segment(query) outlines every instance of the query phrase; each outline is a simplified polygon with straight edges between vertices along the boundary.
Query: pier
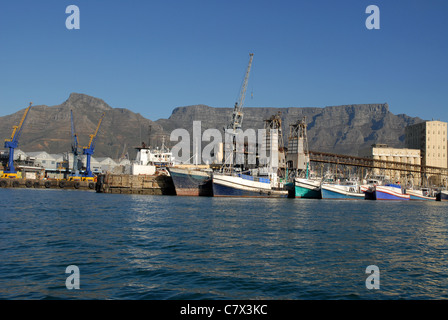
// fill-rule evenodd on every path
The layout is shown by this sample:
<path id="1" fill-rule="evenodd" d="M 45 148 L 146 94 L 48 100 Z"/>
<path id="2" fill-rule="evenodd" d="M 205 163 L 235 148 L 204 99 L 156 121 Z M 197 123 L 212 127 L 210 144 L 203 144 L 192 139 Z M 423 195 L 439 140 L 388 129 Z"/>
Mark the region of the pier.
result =
<path id="1" fill-rule="evenodd" d="M 416 176 L 427 177 L 431 176 L 436 177 L 438 181 L 446 181 L 448 178 L 448 168 L 443 168 L 430 166 L 394 161 L 390 161 L 358 157 L 354 156 L 337 154 L 314 151 L 309 151 L 310 161 L 312 162 L 324 164 L 333 164 L 337 166 L 345 166 L 356 167 L 364 169 L 378 169 L 386 172 L 395 171 L 399 171 L 401 176 L 406 176 L 410 174 Z"/>

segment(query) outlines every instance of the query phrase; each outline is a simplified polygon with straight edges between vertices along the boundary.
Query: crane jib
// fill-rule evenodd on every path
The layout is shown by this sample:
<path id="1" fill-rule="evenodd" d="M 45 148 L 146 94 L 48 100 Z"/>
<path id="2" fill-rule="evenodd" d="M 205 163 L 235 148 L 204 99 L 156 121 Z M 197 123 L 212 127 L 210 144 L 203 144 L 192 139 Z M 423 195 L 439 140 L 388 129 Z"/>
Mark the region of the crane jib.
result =
<path id="1" fill-rule="evenodd" d="M 6 177 L 7 178 L 17 178 L 17 173 L 14 166 L 14 151 L 18 146 L 19 139 L 30 109 L 32 105 L 32 101 L 28 107 L 25 111 L 18 126 L 13 126 L 13 131 L 10 139 L 5 139 L 5 148 L 9 148 L 9 155 L 8 162 L 4 171 L 2 178 Z"/>
<path id="2" fill-rule="evenodd" d="M 96 139 L 98 133 L 103 119 L 105 115 L 105 113 L 103 113 L 99 121 L 94 134 L 90 135 L 90 140 L 88 145 L 89 146 L 84 149 L 92 149 L 94 147 L 94 143 Z"/>
<path id="3" fill-rule="evenodd" d="M 28 114 L 32 104 L 31 102 L 29 106 L 25 111 L 24 114 L 22 117 L 20 122 L 18 126 L 13 126 L 13 131 L 11 135 L 11 138 L 4 141 L 17 142 L 18 142 L 20 136 L 25 122 Z"/>
<path id="4" fill-rule="evenodd" d="M 228 129 L 233 129 L 234 131 L 241 128 L 242 127 L 243 115 L 244 115 L 242 111 L 246 93 L 249 76 L 253 59 L 253 53 L 248 54 L 250 57 L 248 65 L 246 71 L 244 79 L 240 92 L 238 100 L 235 104 L 231 122 L 228 126 Z"/>

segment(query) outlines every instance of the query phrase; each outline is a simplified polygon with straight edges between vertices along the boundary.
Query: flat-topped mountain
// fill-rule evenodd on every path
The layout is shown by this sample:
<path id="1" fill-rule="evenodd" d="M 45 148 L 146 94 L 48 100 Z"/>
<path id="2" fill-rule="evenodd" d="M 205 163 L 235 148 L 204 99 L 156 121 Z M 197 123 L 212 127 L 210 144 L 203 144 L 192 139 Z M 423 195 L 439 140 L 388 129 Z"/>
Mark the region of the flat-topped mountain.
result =
<path id="1" fill-rule="evenodd" d="M 297 107 L 279 108 L 259 108 L 253 107 L 244 109 L 243 130 L 249 128 L 263 128 L 265 120 L 280 112 L 283 125 L 283 134 L 286 141 L 289 130 L 289 125 L 304 117 L 307 119 L 307 132 L 310 150 L 334 153 L 357 155 L 359 150 L 370 146 L 375 143 L 384 143 L 394 147 L 404 147 L 405 127 L 423 120 L 416 117 L 410 117 L 404 114 L 396 115 L 390 112 L 388 103 L 382 104 L 360 104 L 354 105 L 332 106 L 321 108 L 301 108 Z M 170 131 L 176 128 L 185 128 L 191 132 L 192 120 L 201 120 L 202 129 L 213 128 L 222 129 L 228 124 L 232 116 L 233 108 L 215 108 L 203 105 L 193 105 L 195 106 L 179 107 L 174 109 L 169 119 L 156 120 L 156 123 L 161 125 L 166 130 Z"/>
<path id="2" fill-rule="evenodd" d="M 80 145 L 85 146 L 89 143 L 89 135 L 94 133 L 102 113 L 106 113 L 97 138 L 95 153 L 96 157 L 107 156 L 118 158 L 127 150 L 132 159 L 135 155 L 134 147 L 140 146 L 142 142 L 151 145 L 160 145 L 163 136 L 167 145 L 174 145 L 168 140 L 172 130 L 179 128 L 187 129 L 191 134 L 193 121 L 201 121 L 202 130 L 210 128 L 223 129 L 231 119 L 233 108 L 216 108 L 204 105 L 195 105 L 175 108 L 169 118 L 153 121 L 124 108 L 113 108 L 100 99 L 83 94 L 72 93 L 66 101 L 57 106 L 35 105 L 30 111 L 19 142 L 19 149 L 26 151 L 45 151 L 49 153 L 62 153 L 71 151 L 71 135 L 70 110 L 73 110 L 75 125 Z M 283 131 L 285 142 L 289 131 L 289 125 L 306 116 L 308 127 L 309 146 L 311 150 L 326 152 L 357 155 L 358 150 L 376 143 L 385 143 L 395 147 L 404 147 L 405 126 L 423 121 L 419 118 L 411 117 L 403 114 L 397 115 L 390 112 L 387 103 L 380 104 L 364 104 L 310 108 L 293 107 L 281 108 L 260 108 L 252 107 L 244 109 L 243 129 L 251 128 L 256 129 L 265 127 L 263 121 L 280 112 L 283 123 Z M 18 125 L 25 109 L 0 118 L 0 139 L 10 138 L 13 125 Z"/>

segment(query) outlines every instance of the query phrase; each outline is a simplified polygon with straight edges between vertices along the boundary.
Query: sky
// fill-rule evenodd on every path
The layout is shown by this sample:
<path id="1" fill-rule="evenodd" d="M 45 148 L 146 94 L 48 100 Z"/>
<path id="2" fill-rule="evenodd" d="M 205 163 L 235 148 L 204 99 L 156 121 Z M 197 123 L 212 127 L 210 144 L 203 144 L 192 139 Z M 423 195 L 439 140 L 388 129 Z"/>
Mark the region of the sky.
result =
<path id="1" fill-rule="evenodd" d="M 217 107 L 232 107 L 238 98 L 250 52 L 254 54 L 244 107 L 320 107 L 350 104 L 388 103 L 391 112 L 431 120 L 448 121 L 448 0 L 339 0 L 290 0 L 119 0 L 16 0 L 3 2 L 0 6 L 0 117 L 27 107 L 30 101 L 35 105 L 57 105 L 65 101 L 72 92 L 87 94 L 102 99 L 113 108 L 127 108 L 152 120 L 169 117 L 175 107 L 202 104 Z M 371 13 L 365 13 L 369 4 L 379 7 L 379 29 L 368 30 L 365 24 Z M 72 14 L 65 11 L 70 4 L 79 7 L 79 29 L 67 29 L 66 20 Z"/>

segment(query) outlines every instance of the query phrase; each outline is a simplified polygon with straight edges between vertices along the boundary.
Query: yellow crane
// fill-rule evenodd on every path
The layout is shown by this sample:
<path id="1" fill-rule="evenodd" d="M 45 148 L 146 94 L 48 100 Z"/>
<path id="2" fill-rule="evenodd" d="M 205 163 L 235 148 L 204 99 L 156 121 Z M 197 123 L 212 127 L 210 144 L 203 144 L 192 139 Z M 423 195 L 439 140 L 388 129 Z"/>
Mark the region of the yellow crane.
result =
<path id="1" fill-rule="evenodd" d="M 91 156 L 93 155 L 95 146 L 96 139 L 102 122 L 105 115 L 105 113 L 104 112 L 101 116 L 95 131 L 94 134 L 91 134 L 89 143 L 87 147 L 83 147 L 83 154 L 86 155 L 86 169 L 82 178 L 82 181 L 89 181 L 93 182 L 94 180 L 94 175 L 90 168 L 91 164 Z"/>
<path id="2" fill-rule="evenodd" d="M 26 120 L 29 112 L 33 102 L 30 102 L 29 106 L 25 111 L 22 117 L 20 122 L 18 126 L 13 126 L 13 131 L 10 139 L 5 139 L 5 148 L 9 148 L 9 156 L 7 165 L 5 170 L 1 177 L 2 178 L 18 178 L 17 172 L 14 166 L 14 151 L 18 146 L 19 139 L 22 132 L 23 127 Z"/>

